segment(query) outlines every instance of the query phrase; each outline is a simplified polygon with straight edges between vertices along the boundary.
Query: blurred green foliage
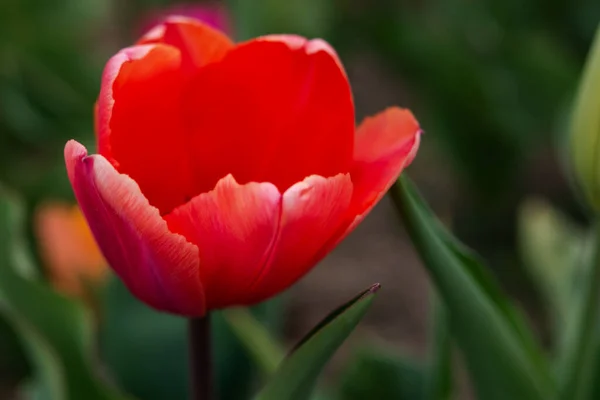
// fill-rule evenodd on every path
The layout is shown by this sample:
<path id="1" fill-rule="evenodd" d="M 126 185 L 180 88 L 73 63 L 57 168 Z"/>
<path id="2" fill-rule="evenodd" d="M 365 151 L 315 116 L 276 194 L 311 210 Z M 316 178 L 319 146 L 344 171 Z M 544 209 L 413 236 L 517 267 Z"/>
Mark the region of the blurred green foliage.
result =
<path id="1" fill-rule="evenodd" d="M 25 193 L 28 198 L 40 198 L 47 195 L 62 196 L 68 193 L 61 161 L 62 147 L 67 139 L 89 137 L 92 131 L 92 105 L 97 94 L 102 64 L 106 54 L 106 40 L 103 29 L 108 17 L 108 2 L 101 0 L 83 0 L 79 1 L 63 0 L 44 1 L 28 0 L 5 0 L 0 3 L 0 180 Z"/>
<path id="2" fill-rule="evenodd" d="M 556 391 L 554 377 L 546 357 L 524 317 L 506 296 L 478 256 L 460 242 L 439 222 L 423 200 L 410 179 L 403 175 L 391 191 L 394 203 L 411 238 L 447 310 L 451 332 L 462 352 L 476 392 L 480 399 L 533 399 L 541 400 L 554 398 Z"/>
<path id="3" fill-rule="evenodd" d="M 459 231 L 485 229 L 499 231 L 510 225 L 523 194 L 539 183 L 522 179 L 533 156 L 562 134 L 563 124 L 590 41 L 600 17 L 599 0 L 447 0 L 355 0 L 228 0 L 238 40 L 273 32 L 291 32 L 330 40 L 344 61 L 368 57 L 383 65 L 391 85 L 415 112 L 427 132 L 427 142 L 438 144 L 450 168 L 464 185 L 459 206 L 466 208 L 470 218 L 456 222 Z M 40 200 L 51 198 L 73 198 L 62 160 L 62 149 L 67 139 L 76 138 L 89 146 L 94 142 L 92 108 L 98 91 L 102 66 L 112 53 L 134 40 L 140 20 L 146 12 L 175 2 L 167 0 L 1 0 L 0 5 L 0 182 L 19 192 L 30 212 Z M 118 288 L 114 289 L 106 318 L 114 332 L 102 332 L 106 361 L 113 370 L 113 378 L 133 393 L 148 399 L 168 392 L 185 395 L 187 388 L 182 373 L 185 344 L 181 340 L 182 322 L 153 314 L 137 305 Z M 402 385 L 405 375 L 410 382 L 422 380 L 420 368 L 367 353 L 343 376 L 345 399 L 373 385 L 382 392 L 412 390 L 413 385 Z M 0 391 L 28 372 L 22 349 L 12 346 L 13 352 L 0 351 Z M 239 362 L 219 361 L 218 368 L 235 365 L 235 372 L 222 372 L 220 377 L 249 373 L 249 359 L 244 355 Z M 223 359 L 240 356 L 227 333 L 221 334 Z M 142 373 L 152 376 L 168 373 L 170 378 L 152 383 L 171 385 L 161 387 L 142 384 Z M 392 373 L 400 377 L 391 387 L 379 386 L 377 379 Z M 0 338 L 16 339 L 14 333 L 0 320 Z M 220 384 L 223 390 L 249 390 L 249 386 L 228 384 L 227 379 Z M 1 373 L 13 355 L 16 359 L 12 374 Z M 490 246 L 505 247 L 506 237 L 495 237 Z M 359 103 L 363 104 L 377 100 L 377 91 Z M 148 339 L 144 348 L 136 348 L 144 337 Z M 137 349 L 125 358 L 123 351 Z"/>
<path id="4" fill-rule="evenodd" d="M 482 195 L 490 197 L 497 196 L 514 187 L 523 162 L 533 148 L 552 133 L 556 118 L 567 104 L 596 22 L 588 20 L 585 26 L 571 12 L 561 13 L 560 8 L 571 10 L 570 2 L 514 1 L 490 0 L 475 3 L 463 0 L 453 0 L 445 2 L 429 1 L 417 2 L 378 1 L 354 14 L 354 19 L 344 18 L 340 24 L 346 28 L 339 40 L 349 39 L 347 35 L 375 52 L 397 72 L 411 94 L 411 108 L 415 108 L 426 130 L 431 130 L 466 181 Z M 600 15 L 597 1 L 571 8 L 587 8 L 590 14 Z M 542 18 L 542 12 L 547 12 L 547 19 Z"/>
<path id="5" fill-rule="evenodd" d="M 33 373 L 35 380 L 33 387 L 34 398 L 41 400 L 73 400 L 85 398 L 92 400 L 122 400 L 128 399 L 102 381 L 95 363 L 95 337 L 91 314 L 88 309 L 78 302 L 64 297 L 42 282 L 30 267 L 27 259 L 19 256 L 22 246 L 23 211 L 20 204 L 0 186 L 0 311 L 19 335 L 19 339 L 28 356 L 30 363 L 34 366 Z"/>
<path id="6" fill-rule="evenodd" d="M 548 312 L 552 319 L 552 332 L 558 339 L 563 336 L 573 310 L 576 304 L 577 296 L 583 280 L 587 279 L 584 273 L 585 260 L 590 259 L 591 243 L 591 235 L 578 226 L 566 216 L 541 199 L 529 199 L 522 205 L 519 222 L 520 252 L 526 266 L 534 278 L 541 293 Z"/>
<path id="7" fill-rule="evenodd" d="M 424 368 L 416 361 L 400 355 L 390 354 L 390 350 L 386 348 L 369 348 L 360 348 L 350 361 L 341 376 L 338 396 L 339 400 L 386 399 L 405 400 L 426 400 L 426 374 Z"/>

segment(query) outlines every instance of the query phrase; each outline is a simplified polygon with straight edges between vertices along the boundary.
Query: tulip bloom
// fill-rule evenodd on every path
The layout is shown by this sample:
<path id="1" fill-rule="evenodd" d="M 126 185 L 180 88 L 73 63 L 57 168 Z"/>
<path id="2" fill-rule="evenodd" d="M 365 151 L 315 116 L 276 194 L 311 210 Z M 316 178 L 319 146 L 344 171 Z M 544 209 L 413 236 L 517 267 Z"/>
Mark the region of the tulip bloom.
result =
<path id="1" fill-rule="evenodd" d="M 158 310 L 189 316 L 202 316 L 207 310 L 260 302 L 284 290 L 304 275 L 361 221 L 415 156 L 421 131 L 410 111 L 393 107 L 365 120 L 355 132 L 354 106 L 348 79 L 334 50 L 322 40 L 309 40 L 293 35 L 271 35 L 234 45 L 225 35 L 192 19 L 172 18 L 151 31 L 135 45 L 119 52 L 106 64 L 96 111 L 98 154 L 88 156 L 85 147 L 72 140 L 65 147 L 66 164 L 73 189 L 95 237 L 108 262 L 135 296 Z"/>
<path id="2" fill-rule="evenodd" d="M 53 286 L 59 291 L 68 295 L 84 299 L 88 296 L 89 286 L 101 285 L 106 279 L 108 270 L 105 262 L 79 207 L 60 203 L 48 203 L 40 207 L 36 212 L 35 225 L 36 234 L 40 245 L 40 252 Z"/>

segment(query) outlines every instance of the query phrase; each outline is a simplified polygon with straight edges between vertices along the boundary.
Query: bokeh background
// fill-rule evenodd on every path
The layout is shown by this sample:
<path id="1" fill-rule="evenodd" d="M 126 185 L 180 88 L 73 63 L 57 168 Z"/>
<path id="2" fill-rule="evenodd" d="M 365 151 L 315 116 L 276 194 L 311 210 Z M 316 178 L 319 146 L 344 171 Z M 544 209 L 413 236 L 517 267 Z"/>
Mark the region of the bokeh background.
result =
<path id="1" fill-rule="evenodd" d="M 395 103 L 413 110 L 425 130 L 420 153 L 408 172 L 438 215 L 462 240 L 481 254 L 518 305 L 525 310 L 543 343 L 551 346 L 553 325 L 560 318 L 555 311 L 556 279 L 560 279 L 560 263 L 571 251 L 568 238 L 582 234 L 586 221 L 568 178 L 565 138 L 568 113 L 585 57 L 600 18 L 600 3 L 596 0 L 234 0 L 188 3 L 217 5 L 227 14 L 229 31 L 238 41 L 266 33 L 288 32 L 327 39 L 338 51 L 352 83 L 358 120 Z M 36 210 L 48 201 L 74 202 L 63 162 L 63 146 L 72 137 L 93 148 L 93 108 L 104 63 L 114 52 L 134 41 L 153 18 L 179 2 L 163 0 L 0 0 L 0 184 L 19 194 L 26 208 L 28 246 L 44 274 L 47 267 L 36 234 Z M 258 308 L 255 312 L 281 342 L 290 347 L 329 311 L 375 281 L 384 287 L 361 326 L 328 367 L 323 386 L 341 399 L 408 398 L 421 387 L 423 361 L 428 351 L 431 294 L 426 275 L 388 199 L 384 200 L 355 232 L 317 268 L 285 295 Z M 186 394 L 185 328 L 182 320 L 152 312 L 132 299 L 119 283 L 111 279 L 101 306 L 100 347 L 108 378 L 140 399 L 184 398 Z M 222 399 L 240 399 L 258 383 L 254 365 L 225 323 L 217 318 L 217 361 Z M 22 386 L 31 380 L 31 368 L 11 327 L 0 317 L 0 399 L 27 398 Z M 458 373 L 461 398 L 470 398 L 468 378 Z M 547 233 L 559 225 L 561 233 L 549 238 Z"/>

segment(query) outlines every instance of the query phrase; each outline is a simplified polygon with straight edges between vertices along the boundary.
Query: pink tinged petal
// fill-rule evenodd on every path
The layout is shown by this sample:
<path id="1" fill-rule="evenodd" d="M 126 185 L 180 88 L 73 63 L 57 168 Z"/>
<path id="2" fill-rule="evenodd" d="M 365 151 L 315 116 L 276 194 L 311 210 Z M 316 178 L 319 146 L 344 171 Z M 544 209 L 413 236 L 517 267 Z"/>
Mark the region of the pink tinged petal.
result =
<path id="1" fill-rule="evenodd" d="M 170 232 L 165 221 L 161 217 L 158 210 L 150 205 L 135 182 L 126 175 L 119 174 L 105 158 L 99 155 L 87 156 L 87 151 L 81 144 L 70 140 L 65 147 L 65 157 L 69 178 L 80 206 L 99 246 L 108 262 L 134 295 L 149 305 L 159 310 L 189 316 L 201 316 L 206 312 L 203 288 L 200 280 L 198 250 L 193 244 L 188 243 L 184 237 Z"/>
<path id="2" fill-rule="evenodd" d="M 316 256 L 324 245 L 339 228 L 347 213 L 352 197 L 352 184 L 349 174 L 339 174 L 333 177 L 327 178 L 319 176 L 311 176 L 289 188 L 283 196 L 281 219 L 278 238 L 269 263 L 254 285 L 247 303 L 252 303 L 264 300 L 287 288 L 311 270 L 319 260 L 327 254 L 322 254 L 317 260 Z"/>
<path id="3" fill-rule="evenodd" d="M 245 296 L 266 262 L 276 236 L 280 215 L 282 195 L 274 185 L 269 183 L 251 183 L 240 185 L 229 175 L 218 182 L 214 190 L 197 196 L 165 217 L 171 231 L 182 234 L 199 248 L 202 281 L 205 285 L 207 304 L 208 309 L 221 308 L 239 303 L 241 298 Z"/>

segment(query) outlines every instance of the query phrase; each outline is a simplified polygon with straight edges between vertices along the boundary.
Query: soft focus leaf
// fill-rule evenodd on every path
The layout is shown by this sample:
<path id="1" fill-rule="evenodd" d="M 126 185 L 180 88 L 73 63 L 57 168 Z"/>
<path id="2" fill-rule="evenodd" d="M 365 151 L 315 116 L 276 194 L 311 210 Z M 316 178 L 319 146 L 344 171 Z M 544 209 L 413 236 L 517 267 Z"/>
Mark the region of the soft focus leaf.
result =
<path id="1" fill-rule="evenodd" d="M 349 361 L 347 369 L 342 374 L 338 399 L 343 400 L 382 399 L 407 400 L 426 400 L 426 373 L 423 366 L 412 360 L 396 355 L 388 349 L 370 348 L 363 348 Z"/>
<path id="2" fill-rule="evenodd" d="M 414 243 L 427 268 L 448 311 L 453 335 L 463 353 L 479 398 L 489 400 L 521 399 L 536 400 L 551 399 L 555 394 L 555 385 L 540 350 L 536 347 L 531 334 L 498 288 L 486 269 L 436 221 L 407 178 L 402 176 L 394 192 L 395 200 Z"/>
<path id="3" fill-rule="evenodd" d="M 15 263 L 24 256 L 15 254 L 21 234 L 22 212 L 17 203 L 8 197 L 6 192 L 0 191 L 0 275 L 0 310 L 18 331 L 30 356 L 38 381 L 36 387 L 44 398 L 56 400 L 113 400 L 125 398 L 99 380 L 93 365 L 93 349 L 94 345 L 90 315 L 80 304 L 63 297 L 41 283 L 23 276 L 22 270 L 18 270 Z"/>
<path id="4" fill-rule="evenodd" d="M 594 214 L 598 214 L 600 210 L 600 179 L 597 161 L 600 156 L 600 149 L 598 145 L 600 138 L 600 116 L 598 112 L 600 105 L 600 23 L 587 57 L 571 113 L 569 134 L 570 138 L 570 160 L 572 164 L 571 172 L 578 188 L 582 191 L 585 196 L 586 204 Z"/>
<path id="5" fill-rule="evenodd" d="M 520 248 L 524 264 L 528 268 L 543 296 L 549 312 L 552 314 L 555 332 L 560 336 L 575 304 L 574 299 L 578 285 L 583 277 L 582 256 L 589 246 L 585 247 L 587 236 L 585 231 L 554 208 L 548 203 L 540 199 L 531 199 L 524 202 L 520 210 L 519 223 Z"/>
<path id="6" fill-rule="evenodd" d="M 264 389 L 259 394 L 256 400 L 302 400 L 310 398 L 312 392 L 320 372 L 339 347 L 350 334 L 362 318 L 373 301 L 376 292 L 380 286 L 376 284 L 330 314 L 300 341 L 293 352 L 283 362 Z"/>

